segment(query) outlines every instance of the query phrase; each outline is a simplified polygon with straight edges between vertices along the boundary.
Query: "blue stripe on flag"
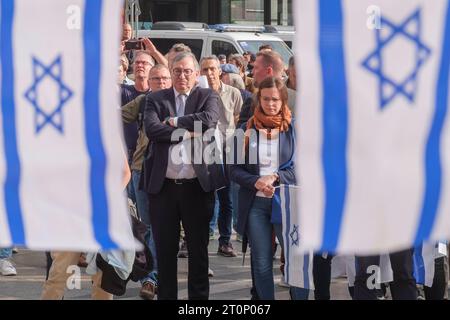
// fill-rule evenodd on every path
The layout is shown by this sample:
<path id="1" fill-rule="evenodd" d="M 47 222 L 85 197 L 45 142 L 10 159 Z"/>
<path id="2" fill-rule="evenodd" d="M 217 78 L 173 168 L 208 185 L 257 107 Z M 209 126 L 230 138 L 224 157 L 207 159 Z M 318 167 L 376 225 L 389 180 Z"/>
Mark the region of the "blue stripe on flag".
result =
<path id="1" fill-rule="evenodd" d="M 285 206 L 286 226 L 285 231 L 286 229 L 285 238 L 286 257 L 285 261 L 289 263 L 290 253 L 290 249 L 291 243 L 289 235 L 291 227 L 290 206 L 290 200 L 289 187 L 286 185 L 279 187 L 281 188 L 279 189 L 283 188 L 283 192 L 285 196 Z M 290 279 L 289 265 L 290 264 L 288 264 L 285 269 L 285 279 L 288 284 Z M 281 190 L 280 189 L 280 194 L 281 194 Z"/>
<path id="2" fill-rule="evenodd" d="M 447 8 L 445 27 L 443 38 L 443 45 L 439 75 L 436 94 L 436 104 L 434 118 L 428 139 L 426 148 L 425 161 L 426 177 L 424 198 L 420 221 L 416 235 L 414 244 L 418 245 L 424 240 L 429 238 L 432 232 L 438 210 L 441 193 L 442 177 L 442 173 L 441 150 L 440 145 L 444 122 L 447 115 L 450 59 L 450 3 L 448 3 Z"/>
<path id="3" fill-rule="evenodd" d="M 343 25 L 342 6 L 340 0 L 320 0 L 320 56 L 322 68 L 323 90 L 323 141 L 322 156 L 325 181 L 325 199 L 324 226 L 321 251 L 327 251 L 334 252 L 337 247 L 344 207 L 347 187 L 347 171 L 346 156 L 347 134 L 347 91 L 343 41 Z"/>
<path id="4" fill-rule="evenodd" d="M 304 254 L 303 259 L 303 276 L 304 284 L 303 284 L 305 289 L 310 289 L 309 280 L 309 263 L 310 255 L 308 254 Z"/>
<path id="5" fill-rule="evenodd" d="M 101 133 L 100 112 L 100 101 L 99 96 L 101 76 L 101 26 L 102 0 L 90 0 L 85 2 L 84 31 L 83 30 L 84 48 L 84 96 L 85 134 L 87 147 L 91 163 L 90 174 L 90 183 L 92 206 L 92 218 L 95 237 L 103 248 L 117 248 L 117 246 L 112 240 L 109 235 L 108 206 L 105 182 L 106 174 L 106 157 L 103 145 Z"/>
<path id="6" fill-rule="evenodd" d="M 421 243 L 420 245 L 415 247 L 414 249 L 413 258 L 413 275 L 416 280 L 417 284 L 425 284 L 425 267 L 422 250 L 423 249 L 423 245 Z"/>
<path id="7" fill-rule="evenodd" d="M 20 171 L 21 167 L 18 152 L 16 134 L 16 121 L 14 91 L 13 44 L 12 34 L 13 32 L 14 4 L 14 0 L 1 0 L 1 15 L 0 28 L 1 32 L 0 37 L 1 46 L 0 50 L 1 72 L 1 104 L 3 135 L 4 150 L 6 165 L 6 177 L 4 185 L 4 194 L 6 210 L 12 241 L 14 244 L 21 245 L 25 244 L 25 237 L 22 216 L 22 211 L 19 197 Z"/>

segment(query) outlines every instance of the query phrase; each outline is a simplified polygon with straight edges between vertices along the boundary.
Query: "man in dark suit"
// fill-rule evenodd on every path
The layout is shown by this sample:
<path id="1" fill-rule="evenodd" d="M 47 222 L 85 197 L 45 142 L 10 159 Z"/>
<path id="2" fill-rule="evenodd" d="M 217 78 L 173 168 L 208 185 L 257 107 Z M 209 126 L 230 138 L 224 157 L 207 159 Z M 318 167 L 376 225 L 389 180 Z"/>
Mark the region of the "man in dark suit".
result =
<path id="1" fill-rule="evenodd" d="M 192 53 L 181 53 L 176 56 L 171 65 L 172 88 L 163 90 L 147 95 L 144 116 L 144 126 L 146 134 L 150 141 L 147 156 L 144 163 L 144 186 L 149 195 L 149 201 L 151 208 L 151 220 L 156 243 L 159 277 L 158 299 L 177 299 L 177 257 L 181 220 L 185 233 L 189 255 L 188 294 L 189 299 L 209 299 L 208 262 L 209 221 L 213 212 L 214 191 L 224 185 L 216 166 L 207 164 L 203 161 L 193 164 L 190 157 L 192 151 L 203 154 L 203 143 L 197 144 L 193 143 L 194 122 L 202 132 L 216 127 L 219 117 L 219 96 L 213 90 L 196 87 L 196 80 L 199 74 L 199 65 Z M 173 136 L 180 136 L 176 129 L 185 129 L 183 138 L 173 140 Z M 189 161 L 179 161 L 181 156 Z"/>

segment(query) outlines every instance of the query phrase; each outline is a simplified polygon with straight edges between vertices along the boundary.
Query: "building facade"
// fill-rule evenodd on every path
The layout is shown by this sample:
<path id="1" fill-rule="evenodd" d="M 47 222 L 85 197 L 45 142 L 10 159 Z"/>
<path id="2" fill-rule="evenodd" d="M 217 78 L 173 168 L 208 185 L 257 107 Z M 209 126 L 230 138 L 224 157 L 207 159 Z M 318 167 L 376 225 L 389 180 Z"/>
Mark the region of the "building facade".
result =
<path id="1" fill-rule="evenodd" d="M 150 28 L 152 23 L 160 21 L 172 21 L 201 22 L 209 24 L 232 23 L 254 25 L 293 25 L 292 8 L 292 4 L 293 0 L 139 0 L 140 9 L 139 22 L 139 28 L 144 29 Z"/>

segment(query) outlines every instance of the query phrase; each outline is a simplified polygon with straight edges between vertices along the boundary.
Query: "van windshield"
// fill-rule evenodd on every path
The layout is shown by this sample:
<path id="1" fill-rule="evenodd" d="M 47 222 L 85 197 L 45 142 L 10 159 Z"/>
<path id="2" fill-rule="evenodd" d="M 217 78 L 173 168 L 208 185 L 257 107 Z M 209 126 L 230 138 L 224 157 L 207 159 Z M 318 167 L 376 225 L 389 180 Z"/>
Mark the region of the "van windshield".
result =
<path id="1" fill-rule="evenodd" d="M 261 40 L 259 41 L 255 41 L 251 40 L 253 41 L 238 41 L 239 45 L 240 45 L 244 52 L 248 51 L 252 52 L 256 54 L 258 50 L 261 45 L 269 44 L 272 48 L 275 51 L 279 53 L 282 57 L 285 64 L 286 65 L 288 65 L 289 59 L 293 54 L 292 52 L 286 44 L 282 41 L 265 41 Z"/>

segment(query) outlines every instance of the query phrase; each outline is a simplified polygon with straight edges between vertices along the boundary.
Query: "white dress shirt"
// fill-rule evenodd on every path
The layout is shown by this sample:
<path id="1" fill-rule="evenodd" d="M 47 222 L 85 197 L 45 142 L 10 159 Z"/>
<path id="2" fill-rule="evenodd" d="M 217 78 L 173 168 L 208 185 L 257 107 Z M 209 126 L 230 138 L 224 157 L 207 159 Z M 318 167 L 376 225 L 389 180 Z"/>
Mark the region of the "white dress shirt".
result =
<path id="1" fill-rule="evenodd" d="M 272 139 L 267 139 L 266 130 L 259 130 L 259 151 L 258 149 L 259 156 L 259 166 L 260 170 L 259 174 L 260 176 L 271 175 L 278 172 L 279 166 L 279 134 L 278 130 L 272 130 Z M 256 196 L 261 197 L 266 197 L 262 191 L 258 191 Z"/>
<path id="2" fill-rule="evenodd" d="M 171 145 L 169 149 L 168 164 L 166 174 L 166 178 L 173 179 L 192 179 L 196 177 L 196 175 L 192 165 L 192 161 L 189 161 L 188 155 L 191 151 L 191 143 L 193 143 L 191 139 L 184 139 L 183 141 L 175 145 Z M 176 108 L 177 116 L 174 120 L 175 127 L 177 124 L 177 117 L 184 116 L 185 109 L 185 105 L 187 98 L 191 92 L 184 94 L 179 93 L 173 88 L 175 96 Z"/>

